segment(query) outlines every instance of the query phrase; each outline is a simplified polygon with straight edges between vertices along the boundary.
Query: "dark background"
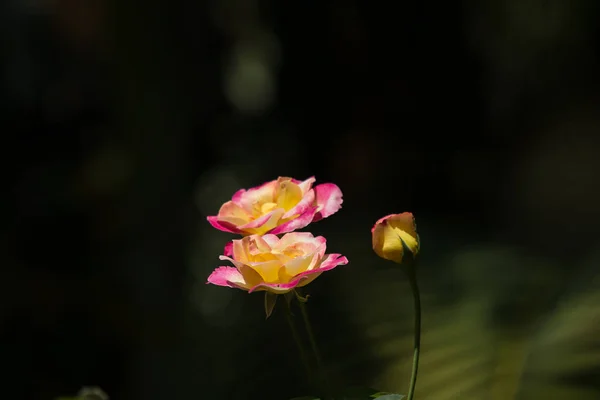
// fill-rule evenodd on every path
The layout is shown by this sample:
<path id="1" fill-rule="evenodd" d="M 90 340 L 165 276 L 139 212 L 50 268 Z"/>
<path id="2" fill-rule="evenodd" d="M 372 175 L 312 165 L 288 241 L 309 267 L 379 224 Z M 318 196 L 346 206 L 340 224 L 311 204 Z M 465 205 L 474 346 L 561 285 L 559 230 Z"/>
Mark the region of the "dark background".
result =
<path id="1" fill-rule="evenodd" d="M 255 186 L 282 175 L 337 183 L 344 193 L 343 210 L 309 229 L 328 238 L 328 251 L 346 254 L 351 263 L 326 274 L 308 288 L 310 313 L 332 379 L 343 385 L 367 385 L 406 393 L 411 359 L 412 299 L 402 272 L 375 256 L 370 247 L 370 227 L 379 217 L 394 212 L 413 211 L 423 244 L 419 271 L 424 307 L 423 354 L 417 396 L 422 399 L 600 399 L 600 250 L 600 131 L 598 58 L 600 5 L 597 1 L 506 0 L 387 3 L 359 1 L 289 2 L 247 0 L 134 2 L 110 0 L 8 0 L 0 3 L 3 185 L 0 254 L 0 322 L 3 399 L 41 399 L 75 394 L 82 385 L 99 385 L 114 399 L 283 399 L 310 393 L 280 311 L 265 322 L 260 295 L 204 285 L 230 235 L 212 229 L 206 221 L 237 189 Z"/>

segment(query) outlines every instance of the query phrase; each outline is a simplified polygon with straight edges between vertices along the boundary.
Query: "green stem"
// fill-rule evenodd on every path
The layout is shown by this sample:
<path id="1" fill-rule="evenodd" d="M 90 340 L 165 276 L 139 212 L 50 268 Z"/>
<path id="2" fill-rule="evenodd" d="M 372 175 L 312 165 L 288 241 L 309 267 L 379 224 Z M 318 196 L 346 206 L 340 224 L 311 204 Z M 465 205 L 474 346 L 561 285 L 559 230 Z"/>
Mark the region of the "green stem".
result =
<path id="1" fill-rule="evenodd" d="M 289 302 L 284 298 L 285 308 L 285 313 L 286 319 L 291 331 L 294 341 L 295 341 L 300 355 L 301 361 L 305 369 L 306 374 L 309 382 L 312 382 L 312 376 L 307 354 L 301 340 L 295 325 L 292 318 L 291 308 Z"/>
<path id="2" fill-rule="evenodd" d="M 410 283 L 414 298 L 415 325 L 414 330 L 414 347 L 412 371 L 408 395 L 406 400 L 413 400 L 417 378 L 419 361 L 421 332 L 421 309 L 420 294 L 417 282 L 415 270 L 411 268 L 411 269 L 408 273 Z"/>
<path id="3" fill-rule="evenodd" d="M 326 392 L 327 397 L 329 397 L 331 393 L 327 384 L 328 380 L 327 379 L 318 347 L 315 338 L 310 321 L 307 308 L 302 299 L 301 301 L 301 294 L 296 290 L 297 302 L 300 309 L 305 327 L 308 337 L 310 345 L 314 355 L 319 373 L 320 381 L 320 385 Z"/>
<path id="4" fill-rule="evenodd" d="M 306 306 L 302 301 L 298 301 L 299 306 L 305 326 L 311 347 L 318 367 L 321 372 L 322 370 L 322 363 L 320 355 L 313 332 L 311 324 L 309 318 Z"/>

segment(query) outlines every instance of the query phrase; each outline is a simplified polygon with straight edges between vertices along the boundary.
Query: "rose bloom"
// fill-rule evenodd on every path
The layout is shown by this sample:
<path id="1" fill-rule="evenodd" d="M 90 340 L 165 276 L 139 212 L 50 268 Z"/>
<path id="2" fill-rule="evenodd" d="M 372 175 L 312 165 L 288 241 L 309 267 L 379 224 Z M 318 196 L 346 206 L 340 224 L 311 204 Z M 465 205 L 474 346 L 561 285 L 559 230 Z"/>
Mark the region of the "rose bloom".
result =
<path id="1" fill-rule="evenodd" d="M 379 219 L 372 228 L 372 245 L 374 250 L 377 255 L 385 259 L 399 263 L 403 261 L 405 247 L 415 256 L 418 254 L 420 247 L 419 237 L 416 231 L 416 226 L 413 214 L 408 212 L 398 214 L 392 214 Z"/>
<path id="2" fill-rule="evenodd" d="M 291 291 L 295 288 L 305 286 L 318 277 L 321 273 L 332 269 L 339 265 L 344 265 L 348 263 L 347 258 L 338 254 L 325 254 L 326 248 L 326 240 L 323 236 L 314 237 L 311 233 L 298 232 L 285 234 L 281 239 L 273 234 L 247 236 L 239 240 L 233 240 L 231 246 L 226 246 L 225 255 L 218 257 L 222 260 L 229 260 L 235 267 L 222 266 L 215 269 L 208 279 L 207 283 L 241 289 L 249 292 L 258 291 L 266 291 L 277 294 L 283 294 Z"/>
<path id="3" fill-rule="evenodd" d="M 316 222 L 333 214 L 341 208 L 342 201 L 342 193 L 338 186 L 330 183 L 322 184 L 312 187 L 315 180 L 314 176 L 302 182 L 285 176 L 248 190 L 242 189 L 236 192 L 230 200 L 222 205 L 217 215 L 206 217 L 212 226 L 222 231 L 246 235 L 271 233 L 278 234 L 289 232 L 305 227 L 312 222 Z"/>

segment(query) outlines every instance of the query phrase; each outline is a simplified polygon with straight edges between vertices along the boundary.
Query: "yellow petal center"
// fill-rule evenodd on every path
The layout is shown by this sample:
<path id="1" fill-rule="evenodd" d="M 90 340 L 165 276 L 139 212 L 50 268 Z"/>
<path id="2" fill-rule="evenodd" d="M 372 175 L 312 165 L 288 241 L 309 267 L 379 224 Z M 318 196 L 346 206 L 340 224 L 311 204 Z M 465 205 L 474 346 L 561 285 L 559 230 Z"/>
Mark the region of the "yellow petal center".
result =
<path id="1" fill-rule="evenodd" d="M 271 260 L 251 265 L 251 268 L 257 272 L 262 278 L 266 283 L 279 283 L 279 271 L 283 266 L 279 260 Z"/>
<path id="2" fill-rule="evenodd" d="M 266 214 L 277 208 L 277 204 L 272 202 L 268 202 L 261 205 L 261 214 Z"/>
<path id="3" fill-rule="evenodd" d="M 284 181 L 280 183 L 278 192 L 276 194 L 276 199 L 278 206 L 288 211 L 297 205 L 301 201 L 303 196 L 302 191 L 298 185 L 290 181 Z"/>

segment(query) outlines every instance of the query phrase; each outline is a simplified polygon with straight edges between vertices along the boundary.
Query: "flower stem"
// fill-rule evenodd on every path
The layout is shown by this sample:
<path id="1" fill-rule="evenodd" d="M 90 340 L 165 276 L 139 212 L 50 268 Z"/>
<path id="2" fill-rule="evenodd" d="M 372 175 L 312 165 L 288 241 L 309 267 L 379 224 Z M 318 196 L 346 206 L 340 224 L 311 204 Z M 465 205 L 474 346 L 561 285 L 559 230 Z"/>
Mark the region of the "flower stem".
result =
<path id="1" fill-rule="evenodd" d="M 318 348 L 310 321 L 307 308 L 305 304 L 304 305 L 305 300 L 302 300 L 301 295 L 297 290 L 296 294 L 298 301 L 298 305 L 300 309 L 309 341 L 317 366 L 319 373 L 320 385 L 325 391 L 328 398 L 331 393 L 329 386 L 326 383 L 328 382 L 323 365 L 321 356 Z"/>
<path id="2" fill-rule="evenodd" d="M 322 363 L 320 355 L 313 332 L 311 324 L 309 318 L 306 306 L 303 302 L 300 301 L 298 302 L 309 340 L 315 359 L 317 363 L 317 367 L 322 371 Z"/>
<path id="3" fill-rule="evenodd" d="M 294 340 L 296 343 L 300 356 L 301 361 L 305 369 L 306 374 L 309 382 L 312 382 L 312 376 L 307 354 L 305 349 L 292 318 L 291 308 L 289 303 L 286 298 L 286 301 L 284 301 L 286 310 L 285 311 L 285 316 Z"/>
<path id="4" fill-rule="evenodd" d="M 415 324 L 414 329 L 414 347 L 412 371 L 408 395 L 406 400 L 413 400 L 417 378 L 419 361 L 421 332 L 421 307 L 419 287 L 418 287 L 415 270 L 412 267 L 408 274 L 410 285 L 413 293 L 414 299 Z"/>

